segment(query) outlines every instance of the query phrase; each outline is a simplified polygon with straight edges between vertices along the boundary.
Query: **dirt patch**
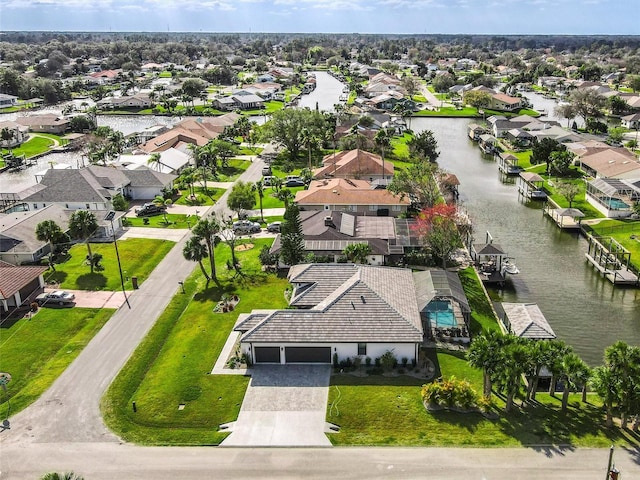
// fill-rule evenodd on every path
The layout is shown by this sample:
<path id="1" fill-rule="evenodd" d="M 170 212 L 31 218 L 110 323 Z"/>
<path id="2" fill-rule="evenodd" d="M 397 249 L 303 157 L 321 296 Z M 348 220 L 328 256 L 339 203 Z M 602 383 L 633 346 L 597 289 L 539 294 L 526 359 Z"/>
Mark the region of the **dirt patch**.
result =
<path id="1" fill-rule="evenodd" d="M 246 251 L 251 249 L 254 248 L 254 244 L 249 243 L 247 244 L 242 244 L 235 247 L 235 251 Z"/>

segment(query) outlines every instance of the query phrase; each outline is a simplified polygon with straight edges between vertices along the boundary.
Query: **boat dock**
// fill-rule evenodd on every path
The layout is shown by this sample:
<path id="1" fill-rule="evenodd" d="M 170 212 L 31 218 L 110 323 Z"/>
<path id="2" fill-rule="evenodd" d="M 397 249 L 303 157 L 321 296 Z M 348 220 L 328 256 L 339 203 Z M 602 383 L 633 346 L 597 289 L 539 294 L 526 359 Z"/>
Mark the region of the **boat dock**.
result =
<path id="1" fill-rule="evenodd" d="M 490 233 L 486 231 L 486 239 L 484 244 L 474 243 L 471 235 L 468 239 L 468 246 L 471 258 L 482 282 L 486 284 L 496 284 L 500 285 L 504 284 L 509 274 L 513 275 L 519 273 L 519 271 L 511 259 L 500 245 L 493 243 L 493 239 Z"/>
<path id="2" fill-rule="evenodd" d="M 544 180 L 540 175 L 532 172 L 520 172 L 519 176 L 518 189 L 519 194 L 531 200 L 546 200 L 548 196 L 543 188 Z"/>
<path id="3" fill-rule="evenodd" d="M 508 176 L 517 176 L 523 171 L 522 167 L 518 165 L 518 158 L 512 154 L 502 152 L 498 155 L 499 159 L 498 167 L 501 172 Z"/>
<path id="4" fill-rule="evenodd" d="M 573 208 L 553 208 L 549 205 L 546 205 L 543 210 L 543 213 L 549 216 L 556 224 L 560 229 L 577 230 L 581 229 L 581 220 L 585 215 L 581 210 Z"/>
<path id="5" fill-rule="evenodd" d="M 588 251 L 585 255 L 590 264 L 595 267 L 598 271 L 614 285 L 623 285 L 638 286 L 640 282 L 639 274 L 630 268 L 630 261 L 631 253 L 611 237 L 607 238 L 598 238 L 588 235 Z M 608 245 L 603 244 L 608 240 Z"/>

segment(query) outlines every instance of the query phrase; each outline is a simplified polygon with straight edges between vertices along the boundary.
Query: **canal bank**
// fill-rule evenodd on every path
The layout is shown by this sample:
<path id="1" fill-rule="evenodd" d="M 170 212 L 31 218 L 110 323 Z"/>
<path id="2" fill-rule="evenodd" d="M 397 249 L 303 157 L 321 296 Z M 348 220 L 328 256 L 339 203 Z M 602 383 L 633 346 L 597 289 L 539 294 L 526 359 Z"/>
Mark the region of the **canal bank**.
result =
<path id="1" fill-rule="evenodd" d="M 467 210 L 474 224 L 474 234 L 478 242 L 482 241 L 487 230 L 512 258 L 522 273 L 512 276 L 503 289 L 489 289 L 492 298 L 496 301 L 537 303 L 559 338 L 570 344 L 590 365 L 601 364 L 604 348 L 620 339 L 634 345 L 640 345 L 640 290 L 614 287 L 587 263 L 585 256 L 588 248 L 587 242 L 579 233 L 562 231 L 552 220 L 542 214 L 542 204 L 534 202 L 523 203 L 518 195 L 516 185 L 502 183 L 498 166 L 492 157 L 483 156 L 477 147 L 467 136 L 467 126 L 472 119 L 413 118 L 412 126 L 416 134 L 427 129 L 434 132 L 441 153 L 438 162 L 440 167 L 456 175 L 461 183 L 459 188 L 461 206 Z"/>

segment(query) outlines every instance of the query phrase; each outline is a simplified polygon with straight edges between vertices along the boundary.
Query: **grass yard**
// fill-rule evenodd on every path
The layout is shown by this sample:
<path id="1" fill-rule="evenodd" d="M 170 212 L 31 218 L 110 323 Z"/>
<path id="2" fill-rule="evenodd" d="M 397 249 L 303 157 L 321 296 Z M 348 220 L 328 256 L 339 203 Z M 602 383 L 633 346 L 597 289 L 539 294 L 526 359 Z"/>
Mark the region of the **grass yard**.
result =
<path id="1" fill-rule="evenodd" d="M 246 280 L 234 279 L 225 266 L 230 256 L 229 246 L 222 243 L 216 249 L 216 262 L 222 287 L 217 287 L 212 281 L 207 288 L 199 268 L 185 283 L 186 294 L 178 293 L 111 386 L 102 402 L 102 409 L 107 424 L 125 440 L 144 444 L 217 445 L 228 434 L 217 432 L 219 424 L 236 420 L 248 383 L 248 377 L 209 374 L 239 314 L 248 312 L 255 308 L 285 308 L 287 304 L 283 293 L 288 284 L 286 279 L 262 272 L 258 257 L 261 247 L 270 244 L 270 239 L 257 239 L 252 241 L 254 249 L 236 253 L 246 275 Z M 212 313 L 214 307 L 224 293 L 236 293 L 241 299 L 235 310 L 229 313 Z M 137 413 L 132 412 L 131 401 L 136 401 Z M 177 410 L 180 403 L 186 404 L 184 410 Z"/>
<path id="2" fill-rule="evenodd" d="M 110 309 L 87 309 L 74 307 L 62 309 L 40 309 L 32 318 L 27 317 L 19 320 L 5 320 L 0 327 L 0 371 L 12 374 L 12 381 L 8 383 L 6 393 L 0 390 L 0 413 L 3 419 L 8 407 L 7 398 L 11 404 L 11 413 L 15 414 L 35 401 L 55 380 L 77 356 L 115 311 Z"/>
<path id="3" fill-rule="evenodd" d="M 167 222 L 165 222 L 164 215 L 157 215 L 145 217 L 127 217 L 122 220 L 127 222 L 127 226 L 138 227 L 157 228 L 180 229 L 186 229 L 198 221 L 195 218 L 188 221 L 188 215 L 184 214 L 166 214 Z M 149 221 L 145 225 L 145 219 Z"/>
<path id="4" fill-rule="evenodd" d="M 491 330 L 500 331 L 500 327 L 491 305 L 487 297 L 482 284 L 474 268 L 469 267 L 459 271 L 459 277 L 468 300 L 471 311 L 470 330 L 472 335 L 476 335 Z"/>
<path id="5" fill-rule="evenodd" d="M 586 201 L 586 185 L 582 178 L 564 178 L 558 179 L 555 177 L 540 174 L 545 179 L 544 188 L 550 192 L 550 198 L 561 208 L 565 208 L 569 207 L 569 202 L 563 195 L 558 192 L 557 187 L 559 181 L 574 183 L 579 187 L 580 191 L 573 201 L 571 206 L 580 210 L 585 214 L 585 219 L 594 218 L 602 218 L 605 216 Z"/>
<path id="6" fill-rule="evenodd" d="M 224 194 L 225 190 L 220 188 L 215 188 L 208 186 L 206 190 L 202 187 L 194 187 L 196 198 L 196 200 L 189 200 L 190 192 L 188 188 L 181 191 L 181 196 L 173 202 L 175 205 L 196 206 L 207 206 L 214 205 L 217 200 Z"/>
<path id="7" fill-rule="evenodd" d="M 250 160 L 233 159 L 228 160 L 228 166 L 222 167 L 218 170 L 218 177 L 215 181 L 224 182 L 228 182 L 235 181 L 251 164 Z"/>
<path id="8" fill-rule="evenodd" d="M 101 264 L 105 270 L 91 273 L 89 266 L 85 264 L 86 256 L 88 254 L 86 245 L 82 243 L 73 246 L 69 251 L 68 259 L 64 262 L 56 265 L 56 272 L 50 270 L 44 273 L 46 282 L 58 282 L 61 289 L 99 290 L 118 291 L 121 287 L 115 249 L 113 243 L 91 244 L 92 253 L 100 253 L 103 257 Z M 175 244 L 171 241 L 165 240 L 131 238 L 117 242 L 123 273 L 125 277 L 125 288 L 132 289 L 130 278 L 135 275 L 141 285 L 156 266 Z"/>
<path id="9" fill-rule="evenodd" d="M 29 140 L 25 142 L 18 147 L 12 149 L 13 155 L 18 156 L 24 155 L 28 158 L 47 151 L 54 145 L 54 141 L 52 139 L 44 137 L 39 137 L 32 136 Z M 2 154 L 8 154 L 10 150 L 6 149 L 2 149 Z"/>
<path id="10" fill-rule="evenodd" d="M 272 188 L 269 187 L 264 190 L 263 205 L 263 209 L 272 208 L 284 208 L 284 203 L 276 198 L 271 194 L 275 193 Z M 300 191 L 305 189 L 305 187 L 283 187 L 291 191 L 295 197 L 296 192 Z M 259 209 L 259 200 L 257 192 L 255 195 L 256 200 L 255 209 Z"/>
<path id="11" fill-rule="evenodd" d="M 477 108 L 471 107 L 464 107 L 460 109 L 453 107 L 444 107 L 437 110 L 438 111 L 430 110 L 421 110 L 412 114 L 415 116 L 432 116 L 455 117 L 477 117 L 479 116 Z"/>
<path id="12" fill-rule="evenodd" d="M 560 410 L 561 400 L 559 395 L 537 394 L 538 404 L 517 408 L 507 416 L 503 411 L 504 401 L 497 399 L 500 416 L 497 420 L 490 420 L 477 413 L 465 414 L 445 411 L 429 412 L 423 406 L 420 394 L 422 381 L 410 376 L 387 377 L 381 376 L 357 377 L 344 374 L 332 376 L 327 412 L 327 421 L 341 426 L 340 433 L 327 435 L 334 445 L 357 445 L 515 447 L 525 445 L 570 445 L 578 447 L 606 447 L 610 444 L 638 446 L 638 435 L 604 427 L 604 415 L 599 402 L 584 404 L 579 402 L 579 395 L 572 395 L 567 413 Z M 477 391 L 481 391 L 482 373 L 468 366 L 461 353 L 438 352 L 437 357 L 443 376 L 469 380 Z"/>

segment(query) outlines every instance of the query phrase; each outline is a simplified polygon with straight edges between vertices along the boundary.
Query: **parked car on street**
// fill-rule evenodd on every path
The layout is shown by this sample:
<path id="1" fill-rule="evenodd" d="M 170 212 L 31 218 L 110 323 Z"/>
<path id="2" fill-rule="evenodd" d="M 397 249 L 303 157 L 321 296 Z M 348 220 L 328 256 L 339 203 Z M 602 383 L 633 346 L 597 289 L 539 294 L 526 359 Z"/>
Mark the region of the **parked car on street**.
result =
<path id="1" fill-rule="evenodd" d="M 163 213 L 168 208 L 164 205 L 159 205 L 152 203 L 145 203 L 140 207 L 134 210 L 138 217 L 154 215 Z"/>
<path id="2" fill-rule="evenodd" d="M 267 225 L 267 231 L 270 232 L 275 233 L 279 233 L 281 230 L 281 223 L 283 222 L 277 221 L 275 222 L 273 222 Z"/>
<path id="3" fill-rule="evenodd" d="M 233 223 L 233 232 L 240 235 L 245 234 L 259 233 L 261 231 L 261 227 L 259 223 L 248 221 L 250 220 L 241 220 Z"/>
<path id="4" fill-rule="evenodd" d="M 73 306 L 75 303 L 75 295 L 71 293 L 61 290 L 57 290 L 59 291 L 47 292 L 40 294 L 36 297 L 36 302 L 41 306 L 50 306 L 54 305 L 59 306 Z"/>

